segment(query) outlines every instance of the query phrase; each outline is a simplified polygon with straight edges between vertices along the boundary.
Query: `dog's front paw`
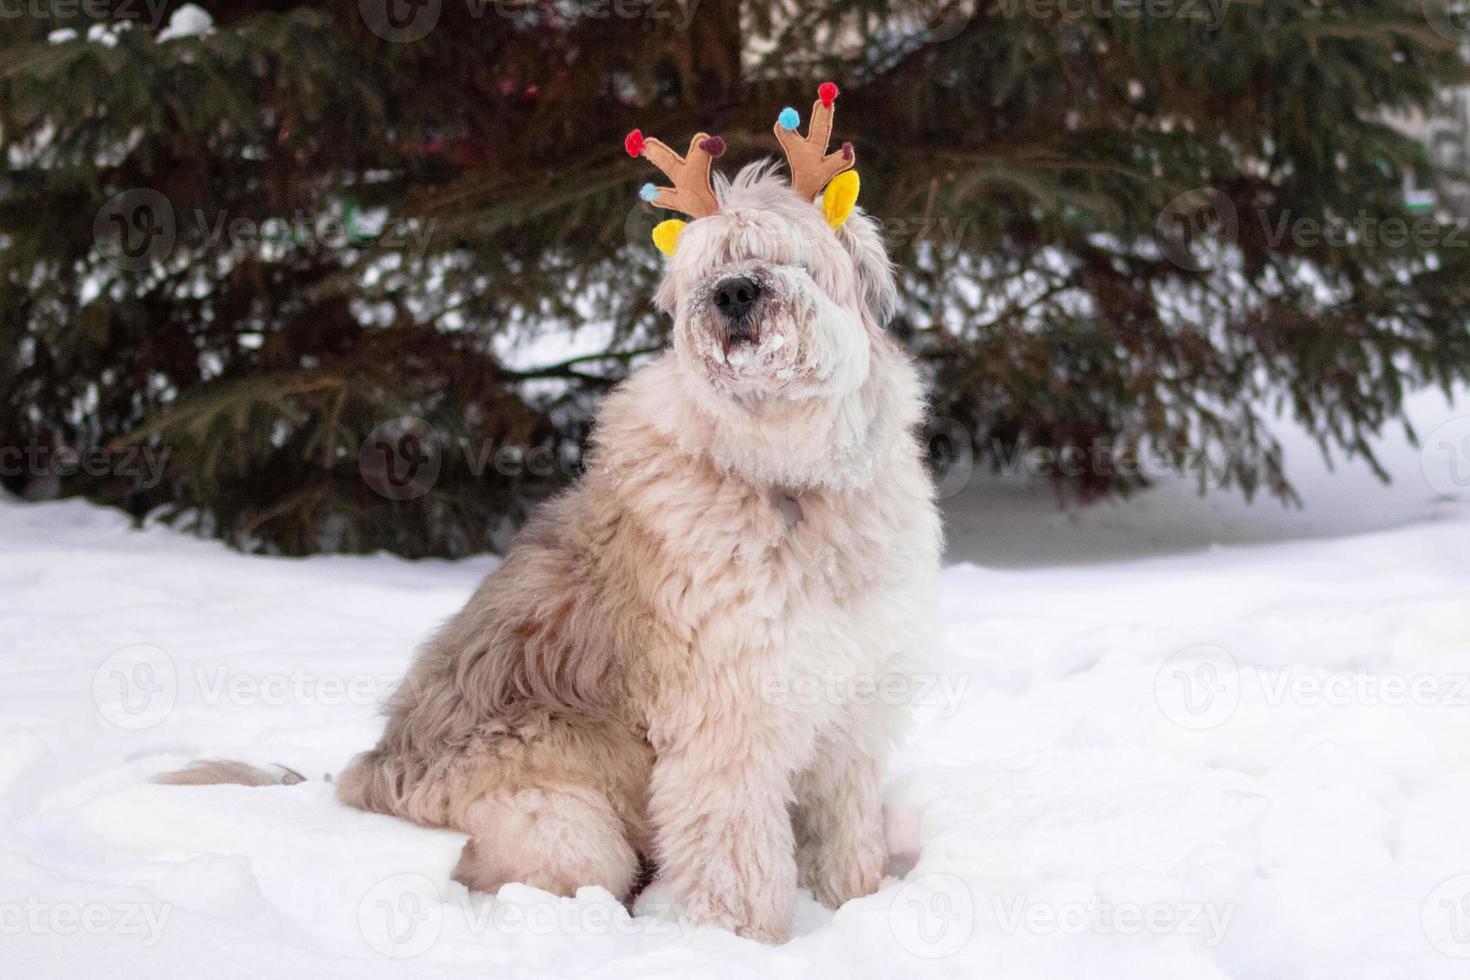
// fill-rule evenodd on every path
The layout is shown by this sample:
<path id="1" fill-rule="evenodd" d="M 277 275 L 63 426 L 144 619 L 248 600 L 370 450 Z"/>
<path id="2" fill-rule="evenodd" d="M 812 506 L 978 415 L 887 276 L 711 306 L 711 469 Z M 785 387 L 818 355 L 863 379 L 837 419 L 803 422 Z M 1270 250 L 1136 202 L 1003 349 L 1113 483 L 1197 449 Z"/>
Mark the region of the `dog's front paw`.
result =
<path id="1" fill-rule="evenodd" d="M 717 926 L 734 932 L 742 937 L 773 945 L 783 943 L 790 938 L 791 909 L 778 907 L 778 903 L 758 897 L 749 897 L 744 902 L 730 902 L 728 896 L 700 893 L 684 897 L 679 904 L 696 924 Z"/>
<path id="2" fill-rule="evenodd" d="M 665 879 L 655 880 L 636 901 L 634 911 L 640 915 L 670 914 L 698 926 L 710 926 L 734 932 L 742 937 L 773 945 L 783 943 L 789 938 L 795 898 L 794 874 L 787 887 L 781 887 L 781 883 L 767 882 L 776 886 L 765 890 L 723 889 L 708 882 L 678 883 Z"/>
<path id="3" fill-rule="evenodd" d="M 790 914 L 783 915 L 773 909 L 764 914 L 748 914 L 712 897 L 696 895 L 688 898 L 676 898 L 673 890 L 655 883 L 638 897 L 633 909 L 636 915 L 663 919 L 667 917 L 698 926 L 710 926 L 734 932 L 742 937 L 773 945 L 785 942 L 789 938 Z"/>
<path id="4" fill-rule="evenodd" d="M 810 889 L 817 901 L 834 910 L 848 901 L 875 893 L 880 885 L 887 859 L 885 846 L 879 841 L 846 842 L 826 842 L 810 844 L 798 853 L 799 879 L 801 885 Z"/>

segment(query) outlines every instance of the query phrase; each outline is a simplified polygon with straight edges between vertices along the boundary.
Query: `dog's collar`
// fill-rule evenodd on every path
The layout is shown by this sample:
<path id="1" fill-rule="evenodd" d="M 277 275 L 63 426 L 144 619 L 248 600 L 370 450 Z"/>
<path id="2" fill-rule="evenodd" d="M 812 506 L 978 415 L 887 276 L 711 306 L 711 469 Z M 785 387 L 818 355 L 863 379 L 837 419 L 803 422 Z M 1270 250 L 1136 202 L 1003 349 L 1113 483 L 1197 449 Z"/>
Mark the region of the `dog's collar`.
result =
<path id="1" fill-rule="evenodd" d="M 783 490 L 777 490 L 776 505 L 783 515 L 788 529 L 794 528 L 803 518 L 802 507 L 797 495 L 789 491 Z"/>

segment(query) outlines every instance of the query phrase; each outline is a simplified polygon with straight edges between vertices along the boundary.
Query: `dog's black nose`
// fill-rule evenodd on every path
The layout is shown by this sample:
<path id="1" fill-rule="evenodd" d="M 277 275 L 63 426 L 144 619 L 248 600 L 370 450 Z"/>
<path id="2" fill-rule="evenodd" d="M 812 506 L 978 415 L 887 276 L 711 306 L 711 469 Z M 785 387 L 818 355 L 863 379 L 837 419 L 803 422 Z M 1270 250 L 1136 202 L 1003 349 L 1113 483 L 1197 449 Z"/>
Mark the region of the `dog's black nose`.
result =
<path id="1" fill-rule="evenodd" d="M 721 281 L 716 285 L 713 300 L 715 307 L 724 318 L 732 322 L 744 318 L 753 306 L 760 294 L 760 287 L 753 279 L 746 277 L 731 277 Z"/>

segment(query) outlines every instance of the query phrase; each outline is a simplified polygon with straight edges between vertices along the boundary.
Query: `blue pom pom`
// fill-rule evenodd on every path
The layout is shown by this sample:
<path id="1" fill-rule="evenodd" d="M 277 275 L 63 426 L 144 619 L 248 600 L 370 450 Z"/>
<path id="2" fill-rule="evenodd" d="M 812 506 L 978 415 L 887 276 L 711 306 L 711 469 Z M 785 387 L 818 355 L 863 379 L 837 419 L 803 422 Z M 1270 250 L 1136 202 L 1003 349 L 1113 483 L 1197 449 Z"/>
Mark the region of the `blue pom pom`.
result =
<path id="1" fill-rule="evenodd" d="M 794 130 L 800 125 L 800 116 L 796 109 L 788 106 L 782 109 L 778 116 L 778 124 L 784 129 L 788 131 Z"/>
<path id="2" fill-rule="evenodd" d="M 642 200 L 646 202 L 653 202 L 657 197 L 659 192 L 655 185 L 651 183 L 646 183 L 639 189 L 639 195 Z"/>

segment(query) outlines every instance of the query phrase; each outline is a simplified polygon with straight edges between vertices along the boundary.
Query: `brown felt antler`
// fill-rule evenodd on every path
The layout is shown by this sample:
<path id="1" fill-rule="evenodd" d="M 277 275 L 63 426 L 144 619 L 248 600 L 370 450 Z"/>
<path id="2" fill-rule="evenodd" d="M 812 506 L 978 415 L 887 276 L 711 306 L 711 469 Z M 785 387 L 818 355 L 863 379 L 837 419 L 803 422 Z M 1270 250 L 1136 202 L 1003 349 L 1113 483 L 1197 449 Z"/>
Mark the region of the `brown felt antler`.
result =
<path id="1" fill-rule="evenodd" d="M 636 128 L 625 137 L 625 148 L 631 157 L 644 156 L 667 175 L 673 186 L 660 188 L 650 183 L 640 188 L 640 198 L 667 209 L 678 211 L 697 219 L 717 212 L 720 208 L 711 186 L 710 173 L 712 161 L 726 151 L 726 145 L 722 137 L 699 133 L 692 138 L 687 154 L 682 157 L 659 140 L 652 138 L 646 139 Z"/>
<path id="2" fill-rule="evenodd" d="M 794 108 L 782 110 L 774 129 L 775 134 L 785 153 L 791 173 L 791 186 L 806 200 L 812 200 L 833 177 L 855 166 L 855 155 L 851 142 L 845 142 L 837 152 L 826 153 L 833 125 L 834 103 L 839 91 L 833 82 L 825 82 L 818 88 L 818 100 L 814 103 L 807 135 L 803 137 L 796 131 L 801 119 Z"/>

